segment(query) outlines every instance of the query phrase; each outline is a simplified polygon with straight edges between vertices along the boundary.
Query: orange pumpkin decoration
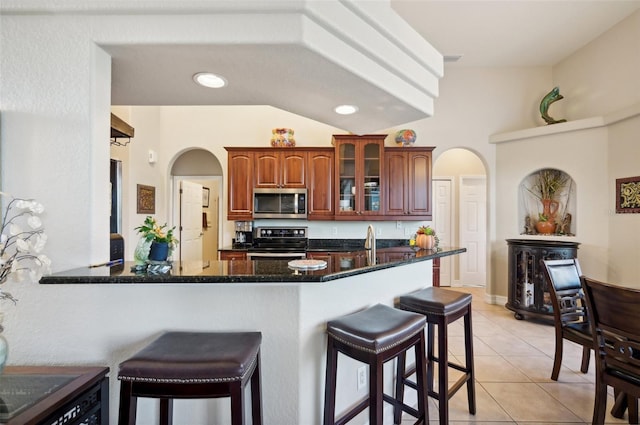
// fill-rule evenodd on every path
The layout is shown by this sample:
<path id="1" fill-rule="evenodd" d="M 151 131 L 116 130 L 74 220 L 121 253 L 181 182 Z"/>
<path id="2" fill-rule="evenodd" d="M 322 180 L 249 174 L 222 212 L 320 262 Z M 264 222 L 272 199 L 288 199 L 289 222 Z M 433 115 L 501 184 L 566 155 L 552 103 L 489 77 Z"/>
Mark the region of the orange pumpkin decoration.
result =
<path id="1" fill-rule="evenodd" d="M 435 246 L 435 238 L 433 235 L 421 234 L 417 234 L 416 239 L 416 244 L 419 248 L 426 249 L 433 249 Z"/>

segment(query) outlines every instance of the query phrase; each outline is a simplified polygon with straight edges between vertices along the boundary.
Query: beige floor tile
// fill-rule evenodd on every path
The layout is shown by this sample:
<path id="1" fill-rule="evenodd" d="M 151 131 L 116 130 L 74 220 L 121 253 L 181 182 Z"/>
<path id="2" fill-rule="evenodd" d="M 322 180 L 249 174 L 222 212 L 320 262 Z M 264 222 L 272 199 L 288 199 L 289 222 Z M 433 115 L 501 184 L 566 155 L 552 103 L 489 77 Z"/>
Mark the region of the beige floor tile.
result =
<path id="1" fill-rule="evenodd" d="M 448 348 L 450 353 L 458 357 L 464 359 L 465 349 L 465 341 L 464 336 L 448 336 Z M 483 340 L 478 337 L 474 337 L 473 348 L 474 352 L 474 356 L 495 355 L 499 355 L 490 345 L 486 344 Z"/>
<path id="2" fill-rule="evenodd" d="M 521 371 L 534 382 L 555 382 L 551 380 L 551 374 L 553 367 L 553 358 L 541 356 L 508 356 L 506 360 Z M 588 376 L 579 372 L 562 366 L 559 374 L 558 381 L 562 383 L 573 382 L 579 383 L 594 382 L 588 380 Z"/>
<path id="3" fill-rule="evenodd" d="M 517 368 L 510 363 L 506 361 L 504 357 L 500 356 L 477 356 L 474 360 L 476 380 L 481 383 L 488 382 L 531 382 L 531 379 Z"/>
<path id="4" fill-rule="evenodd" d="M 513 420 L 507 413 L 491 396 L 482 386 L 476 383 L 475 387 L 476 395 L 476 415 L 469 414 L 466 387 L 460 389 L 449 401 L 449 413 L 450 423 L 465 422 L 477 423 L 492 422 L 508 422 Z M 438 424 L 438 405 L 436 400 L 430 397 L 429 414 L 431 424 Z"/>
<path id="5" fill-rule="evenodd" d="M 582 423 L 584 420 L 578 416 L 535 383 L 483 383 L 482 385 L 493 399 L 504 409 L 511 418 L 517 422 L 522 421 L 553 423 Z"/>
<path id="6" fill-rule="evenodd" d="M 505 333 L 504 335 L 499 335 L 483 336 L 478 338 L 481 340 L 499 354 L 507 356 L 512 355 L 545 356 L 545 353 L 544 353 L 525 341 L 516 337 L 513 335 Z"/>
<path id="7" fill-rule="evenodd" d="M 575 414 L 580 417 L 586 422 L 591 422 L 593 412 L 594 394 L 595 389 L 593 384 L 557 383 L 549 383 L 545 384 L 541 384 L 541 387 Z M 619 424 L 628 423 L 627 417 L 620 419 L 615 418 L 609 413 L 613 405 L 614 401 L 613 397 L 609 395 L 607 406 L 607 415 L 604 421 L 608 424 Z"/>

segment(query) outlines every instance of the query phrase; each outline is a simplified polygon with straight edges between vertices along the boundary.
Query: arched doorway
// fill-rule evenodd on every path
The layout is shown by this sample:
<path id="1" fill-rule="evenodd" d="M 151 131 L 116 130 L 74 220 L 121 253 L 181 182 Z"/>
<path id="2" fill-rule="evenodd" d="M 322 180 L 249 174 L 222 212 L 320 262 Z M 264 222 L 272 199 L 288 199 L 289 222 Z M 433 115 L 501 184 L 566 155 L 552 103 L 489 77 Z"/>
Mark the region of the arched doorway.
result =
<path id="1" fill-rule="evenodd" d="M 182 233 L 180 237 L 189 240 L 194 236 L 187 235 L 187 229 L 197 227 L 201 236 L 201 261 L 217 261 L 220 233 L 222 212 L 221 205 L 223 182 L 223 174 L 220 162 L 216 156 L 207 150 L 196 148 L 184 151 L 176 158 L 170 172 L 172 183 L 172 206 L 173 222 L 177 224 Z M 200 192 L 201 207 L 195 219 L 190 213 L 188 218 L 181 209 L 181 203 L 185 203 L 181 196 L 181 188 L 188 184 L 192 187 L 198 187 Z M 183 261 L 183 251 L 182 248 L 179 252 L 179 259 Z M 189 254 L 188 259 L 198 259 Z"/>
<path id="2" fill-rule="evenodd" d="M 487 286 L 487 177 L 486 168 L 481 158 L 469 149 L 455 148 L 441 153 L 436 159 L 433 166 L 433 186 L 434 224 L 442 245 L 466 247 L 467 251 L 463 256 L 444 257 L 441 261 L 441 286 Z"/>

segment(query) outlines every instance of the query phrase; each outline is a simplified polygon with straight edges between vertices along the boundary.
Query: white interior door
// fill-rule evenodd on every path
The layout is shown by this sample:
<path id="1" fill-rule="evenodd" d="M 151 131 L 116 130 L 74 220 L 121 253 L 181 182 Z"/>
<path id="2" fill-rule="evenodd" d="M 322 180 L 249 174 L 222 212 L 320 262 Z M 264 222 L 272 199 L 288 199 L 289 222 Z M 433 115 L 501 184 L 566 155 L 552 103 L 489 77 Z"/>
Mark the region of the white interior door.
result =
<path id="1" fill-rule="evenodd" d="M 202 240 L 203 236 L 202 221 L 202 201 L 203 185 L 183 180 L 180 183 L 180 211 L 179 218 L 180 240 L 179 247 L 180 257 L 180 261 L 202 261 Z"/>
<path id="2" fill-rule="evenodd" d="M 460 256 L 460 284 L 465 285 L 486 285 L 486 176 L 460 176 L 460 240 L 461 246 L 466 248 L 467 252 Z"/>
<path id="3" fill-rule="evenodd" d="M 452 181 L 449 177 L 445 179 L 434 179 L 432 183 L 433 195 L 433 226 L 438 237 L 440 246 L 444 246 L 449 247 L 453 246 L 453 233 L 452 226 L 453 218 L 452 195 Z M 452 278 L 453 256 L 447 256 L 440 259 L 440 286 L 451 286 Z"/>

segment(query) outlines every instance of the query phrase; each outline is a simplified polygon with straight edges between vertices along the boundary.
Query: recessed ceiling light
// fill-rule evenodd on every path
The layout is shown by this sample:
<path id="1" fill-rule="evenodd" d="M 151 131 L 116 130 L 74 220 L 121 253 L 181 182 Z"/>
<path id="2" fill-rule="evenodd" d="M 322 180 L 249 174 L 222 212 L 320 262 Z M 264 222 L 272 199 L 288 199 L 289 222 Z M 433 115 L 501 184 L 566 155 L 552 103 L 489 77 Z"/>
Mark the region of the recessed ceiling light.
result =
<path id="1" fill-rule="evenodd" d="M 202 72 L 194 75 L 193 78 L 196 83 L 202 86 L 210 88 L 219 88 L 223 87 L 227 85 L 227 81 L 223 77 L 207 72 Z"/>
<path id="2" fill-rule="evenodd" d="M 348 115 L 356 113 L 359 110 L 357 106 L 353 105 L 339 105 L 333 110 L 337 113 L 343 115 Z"/>

